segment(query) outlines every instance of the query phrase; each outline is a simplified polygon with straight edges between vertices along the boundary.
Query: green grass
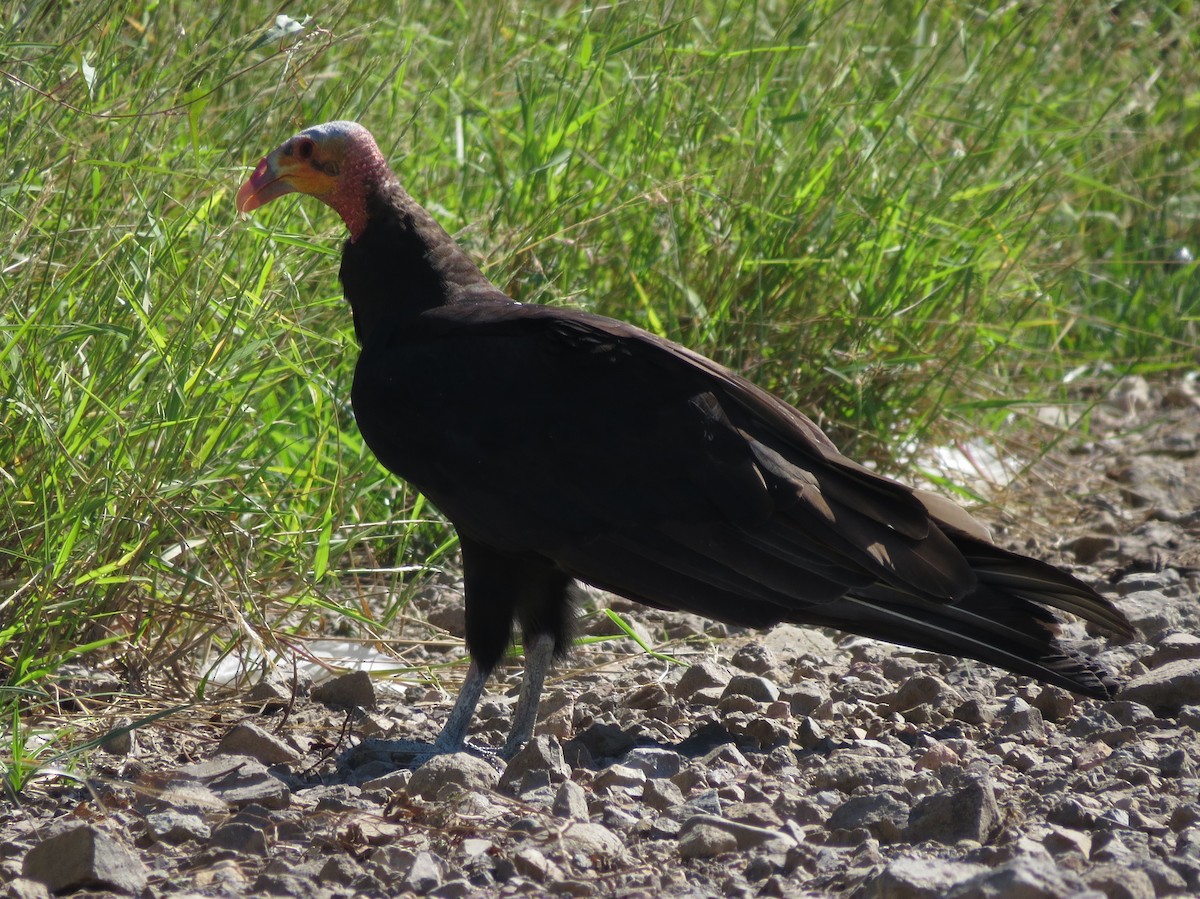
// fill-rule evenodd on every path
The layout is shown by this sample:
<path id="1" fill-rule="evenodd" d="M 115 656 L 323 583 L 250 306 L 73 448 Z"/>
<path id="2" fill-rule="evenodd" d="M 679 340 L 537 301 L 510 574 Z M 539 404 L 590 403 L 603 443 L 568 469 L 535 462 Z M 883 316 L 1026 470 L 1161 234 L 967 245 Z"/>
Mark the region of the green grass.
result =
<path id="1" fill-rule="evenodd" d="M 1058 398 L 1062 372 L 1077 366 L 1167 374 L 1195 364 L 1200 274 L 1168 261 L 1181 246 L 1200 253 L 1200 77 L 1194 64 L 1200 15 L 1191 0 L 1115 6 L 1107 3 L 858 4 L 830 2 L 552 3 L 346 3 L 317 8 L 305 33 L 255 46 L 262 7 L 242 0 L 214 4 L 26 4 L 0 14 L 0 484 L 0 766 L 12 786 L 86 737 L 58 727 L 64 712 L 53 675 L 76 657 L 136 684 L 194 686 L 199 667 L 242 640 L 321 631 L 332 613 L 383 634 L 423 569 L 454 565 L 452 532 L 365 451 L 347 405 L 355 348 L 335 277 L 341 224 L 319 203 L 289 198 L 238 222 L 232 195 L 257 159 L 301 126 L 340 117 L 369 126 L 408 187 L 517 299 L 576 305 L 629 320 L 697 348 L 814 411 L 846 448 L 886 463 L 889 445 L 941 438 L 963 424 L 994 429 L 1027 398 Z M 348 570 L 386 568 L 395 596 L 383 610 L 361 606 Z"/>

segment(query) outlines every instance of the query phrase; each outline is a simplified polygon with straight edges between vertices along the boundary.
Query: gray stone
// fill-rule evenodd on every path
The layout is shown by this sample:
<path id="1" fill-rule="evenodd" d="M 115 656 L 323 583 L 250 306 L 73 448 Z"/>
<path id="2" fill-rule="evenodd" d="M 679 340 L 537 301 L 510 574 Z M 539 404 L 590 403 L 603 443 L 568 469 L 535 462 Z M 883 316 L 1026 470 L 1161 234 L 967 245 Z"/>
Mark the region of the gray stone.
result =
<path id="1" fill-rule="evenodd" d="M 261 828 L 245 822 L 234 821 L 223 825 L 213 831 L 209 843 L 210 849 L 232 851 L 240 854 L 265 856 L 268 850 L 265 831 Z"/>
<path id="2" fill-rule="evenodd" d="M 690 831 L 696 828 L 712 828 L 724 831 L 733 837 L 737 849 L 744 850 L 761 847 L 786 850 L 795 845 L 795 840 L 783 832 L 711 815 L 694 815 L 683 822 L 680 832 L 681 843 Z"/>
<path id="3" fill-rule="evenodd" d="M 592 782 L 593 789 L 597 791 L 618 791 L 633 795 L 639 795 L 648 780 L 645 772 L 618 764 L 614 764 L 603 769 L 597 773 Z"/>
<path id="4" fill-rule="evenodd" d="M 1058 868 L 1053 861 L 1041 856 L 1020 856 L 994 868 L 980 873 L 944 893 L 945 899 L 1104 899 L 1103 894 L 1090 889 L 1076 876 L 1067 870 Z"/>
<path id="5" fill-rule="evenodd" d="M 954 789 L 941 791 L 920 800 L 912 809 L 905 837 L 912 842 L 931 840 L 945 844 L 953 844 L 964 838 L 985 844 L 1000 826 L 1000 814 L 991 783 L 986 777 L 969 777 L 961 779 Z"/>
<path id="6" fill-rule="evenodd" d="M 42 882 L 18 876 L 5 885 L 0 893 L 0 899 L 51 899 L 51 894 L 48 888 Z"/>
<path id="7" fill-rule="evenodd" d="M 529 774 L 536 773 L 546 785 L 557 785 L 569 777 L 570 769 L 565 760 L 562 746 L 556 737 L 548 735 L 539 735 L 530 740 L 507 764 L 499 780 L 499 789 L 510 793 L 523 786 Z"/>
<path id="8" fill-rule="evenodd" d="M 625 754 L 622 760 L 622 764 L 629 768 L 641 771 L 649 778 L 670 778 L 681 771 L 684 761 L 683 757 L 676 751 L 654 747 L 635 747 Z"/>
<path id="9" fill-rule="evenodd" d="M 429 801 L 446 798 L 451 795 L 493 790 L 496 786 L 500 775 L 488 761 L 467 753 L 454 753 L 432 757 L 414 772 L 408 784 L 409 794 Z"/>
<path id="10" fill-rule="evenodd" d="M 245 756 L 224 755 L 177 769 L 172 784 L 167 788 L 187 784 L 194 784 L 204 787 L 222 802 L 234 807 L 257 804 L 269 809 L 284 809 L 290 804 L 291 794 L 286 784 L 268 771 L 266 767 L 256 760 Z"/>
<path id="11" fill-rule="evenodd" d="M 839 751 L 832 754 L 829 761 L 813 774 L 812 786 L 819 791 L 833 789 L 848 793 L 861 786 L 899 785 L 911 775 L 914 765 L 909 761 Z"/>
<path id="12" fill-rule="evenodd" d="M 745 697 L 758 703 L 773 702 L 778 699 L 780 694 L 779 687 L 773 682 L 760 675 L 734 675 L 725 687 L 722 696 L 723 700 L 729 697 L 738 696 Z"/>
<path id="13" fill-rule="evenodd" d="M 178 844 L 190 840 L 207 840 L 211 833 L 209 826 L 199 814 L 178 811 L 173 808 L 147 814 L 146 822 L 150 831 L 157 840 L 172 844 Z"/>
<path id="14" fill-rule="evenodd" d="M 688 859 L 709 858 L 737 850 L 738 846 L 736 837 L 724 829 L 700 823 L 685 832 L 681 831 L 679 839 L 679 851 L 681 856 Z"/>
<path id="15" fill-rule="evenodd" d="M 428 895 L 437 899 L 465 899 L 476 894 L 476 890 L 469 880 L 463 879 L 456 879 L 444 883 L 432 891 Z"/>
<path id="16" fill-rule="evenodd" d="M 281 739 L 250 722 L 242 722 L 230 729 L 222 738 L 218 746 L 218 752 L 231 755 L 242 755 L 254 758 L 266 765 L 285 764 L 295 764 L 301 756 Z"/>
<path id="17" fill-rule="evenodd" d="M 641 799 L 644 804 L 661 812 L 674 806 L 681 806 L 684 802 L 684 796 L 678 786 L 668 779 L 650 779 L 645 785 Z"/>
<path id="18" fill-rule="evenodd" d="M 572 822 L 565 827 L 545 836 L 543 849 L 549 847 L 560 848 L 569 855 L 576 853 L 602 861 L 613 861 L 625 855 L 624 843 L 613 832 L 603 825 L 587 822 Z"/>
<path id="19" fill-rule="evenodd" d="M 1031 706 L 1011 713 L 1005 719 L 999 731 L 1000 736 L 1018 737 L 1023 741 L 1027 743 L 1043 744 L 1047 739 L 1047 731 L 1041 713 L 1037 708 Z"/>
<path id="20" fill-rule="evenodd" d="M 559 787 L 553 802 L 552 811 L 558 817 L 581 821 L 586 821 L 590 818 L 586 794 L 583 788 L 572 780 L 566 780 Z"/>
<path id="21" fill-rule="evenodd" d="M 402 889 L 421 895 L 426 895 L 438 887 L 443 877 L 443 864 L 438 857 L 427 851 L 421 851 L 416 854 L 408 871 L 399 885 Z"/>
<path id="22" fill-rule="evenodd" d="M 147 868 L 133 851 L 104 832 L 90 825 L 83 825 L 62 832 L 46 839 L 31 848 L 22 862 L 22 877 L 45 884 L 50 892 L 59 893 L 83 889 L 106 889 L 125 894 L 138 894 L 147 886 Z"/>
<path id="23" fill-rule="evenodd" d="M 1070 692 L 1056 686 L 1049 685 L 1044 687 L 1033 701 L 1032 706 L 1040 712 L 1044 720 L 1057 721 L 1064 719 L 1071 713 L 1075 704 L 1075 698 Z"/>
<path id="24" fill-rule="evenodd" d="M 875 877 L 864 884 L 861 899 L 941 899 L 953 888 L 988 870 L 984 865 L 933 858 L 920 858 L 905 856 L 891 862 Z"/>
<path id="25" fill-rule="evenodd" d="M 908 821 L 910 809 L 908 805 L 889 793 L 877 793 L 851 798 L 834 810 L 826 824 L 830 830 L 850 830 L 865 829 L 882 843 L 890 843 L 899 840 Z"/>
<path id="26" fill-rule="evenodd" d="M 1171 601 L 1160 590 L 1140 590 L 1123 595 L 1119 603 L 1120 608 L 1145 641 L 1153 643 L 1157 638 L 1170 632 L 1180 630 L 1183 623 L 1179 612 Z M 1121 582 L 1116 586 L 1121 592 Z"/>
<path id="27" fill-rule="evenodd" d="M 609 759 L 621 756 L 634 746 L 635 741 L 633 737 L 616 725 L 605 723 L 596 723 L 588 727 L 571 741 L 572 746 L 582 747 L 594 759 Z"/>
<path id="28" fill-rule="evenodd" d="M 698 690 L 713 689 L 723 689 L 729 683 L 731 676 L 730 672 L 722 666 L 714 662 L 705 660 L 697 663 L 686 669 L 675 686 L 675 695 L 678 700 L 689 700 Z"/>
<path id="29" fill-rule="evenodd" d="M 1154 884 L 1147 873 L 1136 868 L 1111 863 L 1098 865 L 1084 872 L 1082 876 L 1089 887 L 1100 891 L 1108 899 L 1156 899 L 1156 890 Z"/>
<path id="30" fill-rule="evenodd" d="M 1200 703 L 1200 659 L 1183 659 L 1176 661 L 1168 662 L 1131 680 L 1120 694 L 1121 699 L 1142 703 L 1158 712 L 1170 714 L 1178 713 L 1184 706 Z"/>
<path id="31" fill-rule="evenodd" d="M 1143 660 L 1147 666 L 1152 668 L 1159 667 L 1167 663 L 1187 659 L 1200 659 L 1200 636 L 1184 632 L 1177 632 L 1166 635 L 1157 645 L 1151 655 Z"/>
<path id="32" fill-rule="evenodd" d="M 778 661 L 773 652 L 760 642 L 754 641 L 742 645 L 731 657 L 731 663 L 741 670 L 754 674 L 766 676 L 771 674 L 778 666 Z"/>
<path id="33" fill-rule="evenodd" d="M 327 680 L 314 688 L 311 695 L 314 700 L 332 708 L 369 708 L 375 706 L 376 698 L 373 682 L 366 671 L 355 671 Z"/>
<path id="34" fill-rule="evenodd" d="M 888 706 L 892 712 L 904 712 L 926 703 L 935 708 L 945 704 L 959 705 L 962 697 L 940 679 L 929 675 L 919 675 L 907 679 L 895 693 L 888 698 Z"/>

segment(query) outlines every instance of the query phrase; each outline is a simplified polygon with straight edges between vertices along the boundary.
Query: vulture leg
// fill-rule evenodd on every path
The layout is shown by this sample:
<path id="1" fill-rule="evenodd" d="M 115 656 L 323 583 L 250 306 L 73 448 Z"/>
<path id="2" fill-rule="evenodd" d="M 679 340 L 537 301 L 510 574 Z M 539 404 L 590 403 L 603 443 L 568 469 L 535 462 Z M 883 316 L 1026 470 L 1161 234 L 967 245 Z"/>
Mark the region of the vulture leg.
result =
<path id="1" fill-rule="evenodd" d="M 541 633 L 534 636 L 525 649 L 525 670 L 508 737 L 500 753 L 503 758 L 512 758 L 532 737 L 545 678 L 552 662 L 556 646 L 555 638 L 551 634 Z"/>
<path id="2" fill-rule="evenodd" d="M 482 673 L 478 665 L 472 661 L 453 708 L 449 715 L 443 728 L 433 745 L 434 754 L 459 752 L 465 748 L 467 734 L 488 676 Z"/>

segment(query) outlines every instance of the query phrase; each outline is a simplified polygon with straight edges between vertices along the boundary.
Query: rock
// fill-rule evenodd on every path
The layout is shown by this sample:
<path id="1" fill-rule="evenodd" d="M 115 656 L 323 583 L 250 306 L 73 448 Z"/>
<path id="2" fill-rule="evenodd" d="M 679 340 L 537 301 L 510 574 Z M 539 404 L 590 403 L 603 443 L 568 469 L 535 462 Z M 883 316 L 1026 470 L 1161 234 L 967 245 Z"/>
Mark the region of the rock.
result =
<path id="1" fill-rule="evenodd" d="M 985 844 L 999 827 L 1000 815 L 991 781 L 985 777 L 963 777 L 954 789 L 942 791 L 921 799 L 912 809 L 905 837 L 912 842 L 931 840 L 950 845 L 964 838 Z"/>
<path id="2" fill-rule="evenodd" d="M 736 849 L 743 850 L 768 846 L 773 849 L 781 849 L 785 851 L 795 845 L 795 840 L 783 832 L 751 825 L 712 815 L 699 814 L 691 817 L 684 821 L 680 833 L 681 842 L 685 839 L 689 832 L 697 828 L 711 828 L 724 831 L 733 837 Z"/>
<path id="3" fill-rule="evenodd" d="M 912 772 L 912 763 L 907 760 L 895 759 L 838 751 L 831 755 L 829 761 L 813 774 L 812 786 L 818 790 L 834 789 L 848 794 L 862 785 L 876 788 L 883 785 L 901 784 Z"/>
<path id="4" fill-rule="evenodd" d="M 332 708 L 369 708 L 375 706 L 376 698 L 373 682 L 366 671 L 355 671 L 327 680 L 314 688 L 311 695 L 314 700 Z"/>
<path id="5" fill-rule="evenodd" d="M 146 816 L 146 823 L 151 833 L 157 840 L 172 844 L 177 844 L 192 840 L 203 841 L 208 839 L 211 834 L 209 826 L 199 814 L 179 811 L 171 808 L 151 813 Z"/>
<path id="6" fill-rule="evenodd" d="M 559 787 L 552 805 L 552 811 L 557 817 L 586 822 L 589 818 L 589 810 L 585 791 L 580 785 L 571 780 L 566 780 Z"/>
<path id="7" fill-rule="evenodd" d="M 512 793 L 518 790 L 523 793 L 530 774 L 537 774 L 539 780 L 548 786 L 560 784 L 569 777 L 570 769 L 565 761 L 563 748 L 557 738 L 547 735 L 539 735 L 530 740 L 507 764 L 499 780 L 499 788 L 505 792 Z"/>
<path id="8" fill-rule="evenodd" d="M 614 763 L 598 772 L 592 782 L 593 789 L 597 791 L 618 791 L 633 795 L 640 795 L 647 781 L 647 777 L 642 771 Z"/>
<path id="9" fill-rule="evenodd" d="M 948 899 L 1104 899 L 1103 894 L 1089 889 L 1076 875 L 1057 867 L 1051 860 L 1038 856 L 1019 856 L 992 869 L 984 871 L 948 890 L 944 895 Z"/>
<path id="10" fill-rule="evenodd" d="M 1017 737 L 1026 743 L 1043 744 L 1047 741 L 1047 731 L 1041 713 L 1037 708 L 1031 706 L 1011 713 L 1005 719 L 999 731 L 999 736 Z"/>
<path id="11" fill-rule="evenodd" d="M 908 678 L 896 692 L 887 698 L 888 707 L 891 711 L 903 713 L 920 705 L 927 704 L 935 708 L 943 704 L 960 705 L 963 698 L 940 679 L 925 674 Z"/>
<path id="12" fill-rule="evenodd" d="M 773 702 L 779 698 L 780 692 L 778 686 L 771 681 L 763 677 L 755 675 L 736 675 L 731 677 L 722 694 L 722 700 L 734 696 L 746 697 L 757 703 Z"/>
<path id="13" fill-rule="evenodd" d="M 990 724 L 995 718 L 994 714 L 983 701 L 977 698 L 969 698 L 952 711 L 954 718 L 967 724 L 981 726 Z"/>
<path id="14" fill-rule="evenodd" d="M 1108 899 L 1156 899 L 1156 890 L 1154 884 L 1147 873 L 1136 868 L 1113 864 L 1101 864 L 1083 872 L 1082 876 L 1088 886 L 1099 891 Z"/>
<path id="15" fill-rule="evenodd" d="M 1148 667 L 1155 668 L 1170 662 L 1188 659 L 1200 659 L 1200 636 L 1191 633 L 1177 632 L 1166 635 L 1157 645 L 1151 655 L 1143 660 Z"/>
<path id="16" fill-rule="evenodd" d="M 686 701 L 692 697 L 698 690 L 716 688 L 723 689 L 729 682 L 731 678 L 730 672 L 722 666 L 714 662 L 706 660 L 692 665 L 685 671 L 676 684 L 674 692 L 677 699 Z"/>
<path id="17" fill-rule="evenodd" d="M 1159 590 L 1137 590 L 1127 593 L 1122 593 L 1122 582 L 1117 584 L 1118 592 L 1123 594 L 1118 604 L 1145 641 L 1152 643 L 1167 633 L 1180 630 L 1183 623 L 1182 617 L 1173 603 Z"/>
<path id="18" fill-rule="evenodd" d="M 741 646 L 731 657 L 732 664 L 743 671 L 753 674 L 764 676 L 772 674 L 778 668 L 778 661 L 773 652 L 760 642 L 752 641 Z"/>
<path id="19" fill-rule="evenodd" d="M 889 793 L 877 793 L 872 795 L 855 796 L 838 806 L 829 817 L 827 827 L 831 830 L 843 830 L 850 831 L 865 829 L 882 843 L 896 842 L 900 839 L 909 818 L 909 806 Z"/>
<path id="20" fill-rule="evenodd" d="M 273 775 L 258 761 L 246 756 L 224 755 L 178 768 L 168 789 L 181 784 L 197 784 L 207 789 L 220 801 L 236 808 L 252 804 L 257 804 L 269 809 L 287 809 L 291 799 L 291 792 L 283 781 Z"/>
<path id="21" fill-rule="evenodd" d="M 293 699 L 293 692 L 289 685 L 269 677 L 253 685 L 242 697 L 242 701 L 246 706 L 257 710 L 259 714 L 273 714 L 286 708 Z"/>
<path id="22" fill-rule="evenodd" d="M 1176 661 L 1168 662 L 1131 680 L 1120 694 L 1121 699 L 1142 703 L 1158 712 L 1169 714 L 1177 713 L 1185 706 L 1200 703 L 1200 659 L 1183 659 Z"/>
<path id="23" fill-rule="evenodd" d="M 585 856 L 605 861 L 611 861 L 622 857 L 625 853 L 624 843 L 613 832 L 603 825 L 586 822 L 573 822 L 563 828 L 543 837 L 543 850 L 548 846 L 559 848 L 568 854 L 581 853 Z"/>
<path id="24" fill-rule="evenodd" d="M 499 773 L 486 761 L 468 753 L 455 753 L 434 756 L 414 772 L 408 784 L 408 793 L 428 801 L 443 799 L 456 794 L 468 794 L 493 790 L 500 779 Z"/>
<path id="25" fill-rule="evenodd" d="M 229 755 L 242 755 L 254 758 L 266 765 L 285 764 L 294 764 L 300 760 L 300 755 L 281 739 L 255 724 L 248 722 L 243 722 L 236 725 L 225 734 L 218 745 L 218 752 Z"/>
<path id="26" fill-rule="evenodd" d="M 654 747 L 634 747 L 622 759 L 622 764 L 629 768 L 641 771 L 649 778 L 669 778 L 677 774 L 683 767 L 684 759 L 682 755 L 676 751 Z"/>
<path id="27" fill-rule="evenodd" d="M 209 849 L 235 852 L 239 854 L 265 856 L 268 850 L 266 836 L 264 829 L 245 822 L 234 821 L 224 824 L 213 831 L 209 843 Z"/>
<path id="28" fill-rule="evenodd" d="M 0 893 L 0 899 L 51 899 L 51 892 L 42 882 L 21 877 L 17 877 L 9 882 Z"/>
<path id="29" fill-rule="evenodd" d="M 1072 693 L 1056 686 L 1046 685 L 1033 701 L 1032 706 L 1040 712 L 1044 720 L 1058 721 L 1067 717 L 1074 710 L 1075 699 Z"/>
<path id="30" fill-rule="evenodd" d="M 821 684 L 805 681 L 781 692 L 780 698 L 788 703 L 792 714 L 798 717 L 810 716 L 815 710 L 828 700 L 829 696 L 828 692 Z"/>
<path id="31" fill-rule="evenodd" d="M 399 884 L 401 889 L 419 895 L 426 895 L 435 889 L 441 882 L 443 875 L 443 866 L 441 861 L 438 857 L 427 851 L 421 851 L 416 854 L 408 871 Z"/>
<path id="32" fill-rule="evenodd" d="M 903 856 L 891 862 L 875 877 L 864 884 L 861 899 L 943 899 L 949 890 L 986 871 L 986 867 L 978 864 L 929 858 Z"/>
<path id="33" fill-rule="evenodd" d="M 576 745 L 583 748 L 592 759 L 608 759 L 620 757 L 634 746 L 634 738 L 616 725 L 605 723 L 598 723 L 592 725 L 577 735 L 569 744 L 572 748 Z"/>
<path id="34" fill-rule="evenodd" d="M 90 825 L 84 825 L 66 830 L 44 840 L 32 847 L 25 856 L 22 865 L 22 878 L 43 883 L 52 894 L 85 889 L 104 889 L 126 894 L 139 894 L 147 886 L 148 874 L 146 867 L 133 851 L 104 832 Z"/>
<path id="35" fill-rule="evenodd" d="M 724 829 L 701 823 L 684 832 L 681 830 L 678 849 L 681 856 L 686 859 L 709 858 L 737 850 L 738 846 L 736 837 Z"/>
<path id="36" fill-rule="evenodd" d="M 1085 859 L 1089 857 L 1092 843 L 1091 838 L 1088 834 L 1081 831 L 1062 827 L 1054 827 L 1042 840 L 1042 844 L 1052 855 L 1057 856 L 1067 853 L 1075 853 Z"/>
<path id="37" fill-rule="evenodd" d="M 945 743 L 936 742 L 925 751 L 916 762 L 916 768 L 933 771 L 937 771 L 947 765 L 957 765 L 960 761 L 959 755 Z"/>
<path id="38" fill-rule="evenodd" d="M 667 809 L 684 803 L 684 797 L 680 788 L 668 779 L 649 779 L 644 787 L 641 799 L 644 805 L 662 812 Z"/>

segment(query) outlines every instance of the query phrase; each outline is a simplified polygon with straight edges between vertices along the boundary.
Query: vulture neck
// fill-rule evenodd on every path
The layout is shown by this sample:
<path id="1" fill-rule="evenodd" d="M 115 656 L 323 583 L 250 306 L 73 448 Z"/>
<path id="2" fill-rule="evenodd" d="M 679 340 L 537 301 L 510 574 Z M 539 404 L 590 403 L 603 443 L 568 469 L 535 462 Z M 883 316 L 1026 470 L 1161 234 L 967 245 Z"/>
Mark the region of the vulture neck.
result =
<path id="1" fill-rule="evenodd" d="M 366 200 L 366 227 L 344 244 L 340 276 L 345 295 L 352 308 L 356 334 L 363 346 L 377 338 L 383 339 L 406 320 L 437 307 L 481 300 L 510 302 L 487 279 L 448 233 L 391 178 L 369 193 Z"/>

